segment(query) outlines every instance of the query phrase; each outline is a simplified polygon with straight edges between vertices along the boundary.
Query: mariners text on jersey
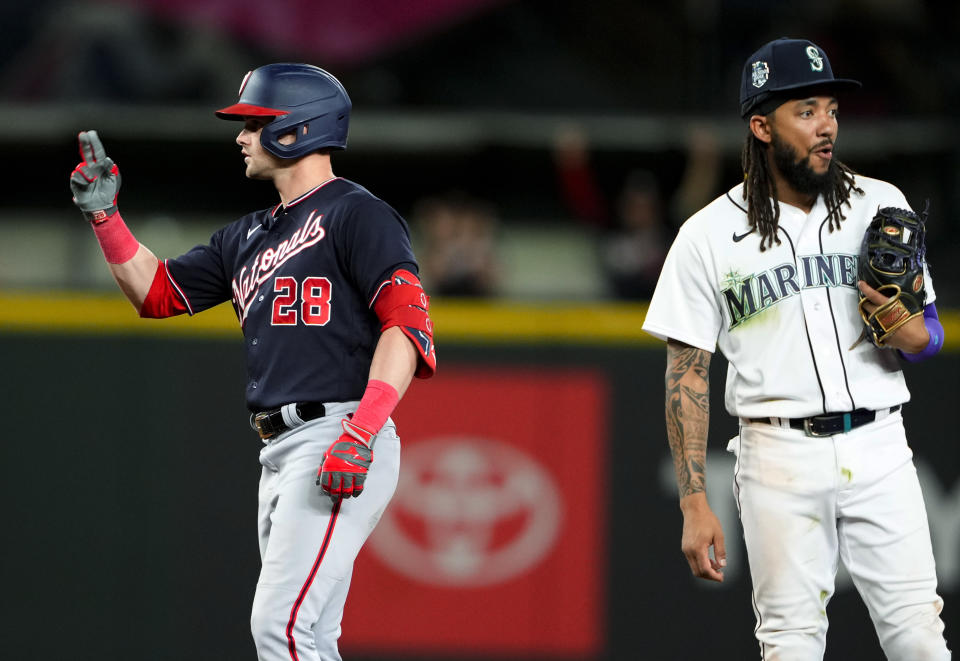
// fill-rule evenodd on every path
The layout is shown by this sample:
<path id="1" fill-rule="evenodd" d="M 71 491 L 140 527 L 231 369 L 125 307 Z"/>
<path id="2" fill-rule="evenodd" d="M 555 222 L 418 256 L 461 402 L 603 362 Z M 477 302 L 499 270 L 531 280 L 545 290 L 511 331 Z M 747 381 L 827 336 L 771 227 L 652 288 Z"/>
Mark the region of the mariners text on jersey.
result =
<path id="1" fill-rule="evenodd" d="M 910 398 L 896 352 L 879 350 L 868 343 L 857 343 L 864 327 L 858 311 L 857 266 L 864 231 L 879 207 L 909 208 L 903 193 L 890 183 L 857 175 L 856 182 L 865 194 L 852 193 L 840 229 L 831 231 L 827 222 L 829 212 L 820 196 L 809 212 L 781 202 L 776 242 L 763 251 L 759 250 L 760 235 L 749 226 L 740 184 L 701 209 L 682 226 L 669 251 L 642 328 L 663 340 L 668 338 L 712 353 L 719 349 L 728 362 L 725 402 L 729 414 L 744 417 L 801 417 L 862 408 L 877 410 L 906 402 Z M 927 271 L 927 303 L 936 300 Z"/>
<path id="2" fill-rule="evenodd" d="M 801 289 L 820 287 L 844 287 L 857 288 L 858 256 L 847 254 L 799 255 L 800 268 L 793 262 L 780 264 L 758 274 L 742 275 L 736 272 L 729 272 L 721 283 L 721 291 L 729 317 L 729 329 L 733 328 L 762 312 L 783 299 L 800 293 Z"/>

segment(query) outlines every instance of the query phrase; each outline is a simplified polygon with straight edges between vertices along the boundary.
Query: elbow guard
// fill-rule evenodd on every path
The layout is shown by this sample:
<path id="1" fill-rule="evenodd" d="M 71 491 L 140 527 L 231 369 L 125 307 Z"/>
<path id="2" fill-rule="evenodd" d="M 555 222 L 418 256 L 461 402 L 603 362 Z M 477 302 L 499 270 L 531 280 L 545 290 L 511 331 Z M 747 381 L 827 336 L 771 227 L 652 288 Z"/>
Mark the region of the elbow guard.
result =
<path id="1" fill-rule="evenodd" d="M 381 332 L 396 325 L 412 341 L 420 356 L 415 374 L 419 378 L 428 378 L 436 372 L 436 354 L 433 339 L 433 324 L 428 315 L 429 300 L 417 276 L 404 268 L 394 272 L 388 281 L 382 283 L 373 300 L 371 306 L 381 323 Z"/>

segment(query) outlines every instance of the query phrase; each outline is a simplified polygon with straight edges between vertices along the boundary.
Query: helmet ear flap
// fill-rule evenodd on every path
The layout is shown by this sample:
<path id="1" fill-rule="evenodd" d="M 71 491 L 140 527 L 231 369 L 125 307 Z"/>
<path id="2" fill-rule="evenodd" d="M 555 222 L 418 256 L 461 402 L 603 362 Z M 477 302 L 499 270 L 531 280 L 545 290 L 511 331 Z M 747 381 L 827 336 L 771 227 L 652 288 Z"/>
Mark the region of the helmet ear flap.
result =
<path id="1" fill-rule="evenodd" d="M 260 138 L 261 145 L 270 153 L 280 158 L 291 158 L 288 154 L 289 151 L 295 149 L 300 139 L 300 126 L 293 126 L 288 128 L 285 126 L 289 122 L 279 122 L 285 118 L 279 117 L 272 122 L 263 126 Z M 280 142 L 281 138 L 288 135 L 292 135 L 295 139 L 287 145 Z M 305 123 L 301 125 L 305 127 L 309 124 Z"/>

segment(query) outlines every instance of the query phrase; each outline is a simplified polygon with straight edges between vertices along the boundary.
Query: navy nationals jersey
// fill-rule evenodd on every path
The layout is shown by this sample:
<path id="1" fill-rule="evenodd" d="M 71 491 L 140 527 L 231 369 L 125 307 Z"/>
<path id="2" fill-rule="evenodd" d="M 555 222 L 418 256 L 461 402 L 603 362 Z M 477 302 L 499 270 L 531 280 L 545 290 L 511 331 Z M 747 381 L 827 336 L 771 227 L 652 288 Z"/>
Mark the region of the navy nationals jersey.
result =
<path id="1" fill-rule="evenodd" d="M 167 273 L 191 315 L 231 299 L 243 331 L 247 354 L 246 406 L 255 412 L 293 402 L 325 402 L 358 400 L 364 392 L 372 356 L 380 334 L 380 322 L 370 307 L 380 285 L 399 267 L 418 273 L 406 222 L 393 208 L 356 183 L 336 177 L 287 204 L 251 213 L 215 233 L 207 246 L 198 246 L 179 258 L 166 260 Z"/>

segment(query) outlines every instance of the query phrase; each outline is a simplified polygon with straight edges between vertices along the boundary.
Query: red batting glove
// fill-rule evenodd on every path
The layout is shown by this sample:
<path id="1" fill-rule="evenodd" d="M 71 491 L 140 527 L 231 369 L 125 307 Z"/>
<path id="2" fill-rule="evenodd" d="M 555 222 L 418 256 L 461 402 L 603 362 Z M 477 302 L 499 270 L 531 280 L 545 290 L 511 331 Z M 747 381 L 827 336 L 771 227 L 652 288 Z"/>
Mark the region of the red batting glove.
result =
<path id="1" fill-rule="evenodd" d="M 373 453 L 370 443 L 375 434 L 360 427 L 349 420 L 342 420 L 343 433 L 325 452 L 316 483 L 333 499 L 356 497 L 362 493 L 368 470 L 373 458 Z"/>

